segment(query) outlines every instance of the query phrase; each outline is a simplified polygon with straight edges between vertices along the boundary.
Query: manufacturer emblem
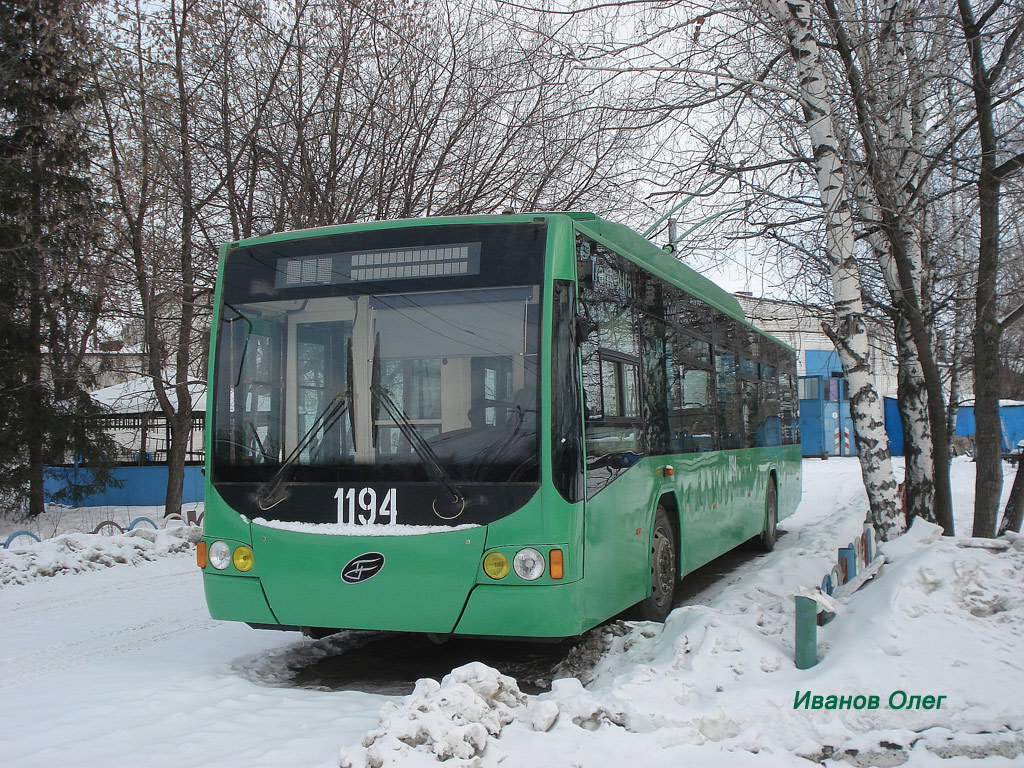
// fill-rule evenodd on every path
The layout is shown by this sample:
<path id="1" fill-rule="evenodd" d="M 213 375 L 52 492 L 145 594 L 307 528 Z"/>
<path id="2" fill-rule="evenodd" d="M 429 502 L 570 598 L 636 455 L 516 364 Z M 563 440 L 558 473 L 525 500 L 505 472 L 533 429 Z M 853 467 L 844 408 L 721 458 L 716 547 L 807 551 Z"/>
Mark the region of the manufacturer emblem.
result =
<path id="1" fill-rule="evenodd" d="M 341 571 L 341 578 L 345 583 L 352 584 L 363 582 L 371 578 L 381 571 L 385 562 L 385 558 L 383 554 L 375 552 L 370 552 L 359 555 L 348 562 Z"/>

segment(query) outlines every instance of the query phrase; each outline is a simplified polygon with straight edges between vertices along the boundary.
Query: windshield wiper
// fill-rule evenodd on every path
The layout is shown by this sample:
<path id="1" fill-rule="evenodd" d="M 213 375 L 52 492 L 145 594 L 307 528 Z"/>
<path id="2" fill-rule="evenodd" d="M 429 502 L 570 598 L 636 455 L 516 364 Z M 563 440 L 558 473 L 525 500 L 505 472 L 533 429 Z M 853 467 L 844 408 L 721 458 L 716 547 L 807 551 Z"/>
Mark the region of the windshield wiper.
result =
<path id="1" fill-rule="evenodd" d="M 318 432 L 330 430 L 351 406 L 351 390 L 335 394 L 335 395 L 304 434 L 273 476 L 257 490 L 256 499 L 261 510 L 267 511 L 288 497 L 286 484 L 294 464 L 301 454 L 309 445 Z"/>
<path id="2" fill-rule="evenodd" d="M 406 439 L 432 479 L 444 492 L 446 501 L 451 505 L 453 514 L 443 514 L 433 505 L 434 512 L 442 519 L 453 519 L 461 514 L 466 505 L 466 497 L 454 482 L 437 455 L 415 426 L 393 399 L 387 389 L 379 384 L 380 368 L 380 337 L 377 333 L 372 364 L 372 383 L 370 388 L 371 396 L 383 405 L 389 416 Z"/>
<path id="3" fill-rule="evenodd" d="M 387 390 L 378 384 L 372 384 L 370 393 L 381 402 L 390 417 L 407 440 L 431 477 L 444 491 L 446 500 L 459 511 L 449 517 L 440 513 L 435 506 L 434 512 L 444 519 L 450 519 L 459 515 L 465 507 L 465 496 L 455 484 L 436 454 L 415 426 L 391 397 Z"/>

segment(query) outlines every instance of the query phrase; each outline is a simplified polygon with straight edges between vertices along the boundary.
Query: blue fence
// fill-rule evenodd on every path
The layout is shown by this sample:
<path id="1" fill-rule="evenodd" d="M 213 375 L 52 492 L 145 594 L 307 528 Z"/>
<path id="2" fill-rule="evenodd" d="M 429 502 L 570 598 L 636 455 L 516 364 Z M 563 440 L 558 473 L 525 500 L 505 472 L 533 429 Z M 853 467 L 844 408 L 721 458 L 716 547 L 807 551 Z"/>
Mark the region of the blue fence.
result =
<path id="1" fill-rule="evenodd" d="M 142 465 L 115 468 L 112 473 L 114 478 L 122 482 L 121 487 L 108 486 L 106 490 L 89 496 L 79 501 L 79 506 L 162 506 L 165 502 L 169 468 L 165 465 Z M 83 467 L 47 467 L 44 480 L 44 496 L 47 502 L 52 501 L 54 495 L 68 486 L 68 482 L 87 483 L 92 471 Z M 186 466 L 182 499 L 183 503 L 204 501 L 204 480 L 201 466 Z"/>
<path id="2" fill-rule="evenodd" d="M 884 415 L 885 427 L 889 443 L 891 455 L 900 456 L 904 455 L 904 439 L 902 429 L 902 421 L 898 406 L 898 402 L 896 398 L 884 397 Z"/>
<path id="3" fill-rule="evenodd" d="M 1017 444 L 1024 440 L 1024 405 L 1016 404 L 1012 405 L 1000 405 L 999 410 L 1002 429 L 1002 449 L 1004 453 L 1017 452 Z M 904 452 L 904 442 L 901 417 L 896 399 L 886 397 L 884 402 L 885 424 L 891 451 L 894 456 L 902 456 Z M 974 405 L 960 405 L 958 410 L 955 434 L 962 437 L 969 437 L 975 435 Z"/>
<path id="4" fill-rule="evenodd" d="M 1016 404 L 1012 405 L 1001 405 L 999 409 L 1002 431 L 1002 449 L 1004 453 L 1015 452 L 1019 443 L 1024 439 L 1024 405 Z M 955 435 L 967 437 L 975 433 L 974 405 L 963 405 L 959 407 Z"/>

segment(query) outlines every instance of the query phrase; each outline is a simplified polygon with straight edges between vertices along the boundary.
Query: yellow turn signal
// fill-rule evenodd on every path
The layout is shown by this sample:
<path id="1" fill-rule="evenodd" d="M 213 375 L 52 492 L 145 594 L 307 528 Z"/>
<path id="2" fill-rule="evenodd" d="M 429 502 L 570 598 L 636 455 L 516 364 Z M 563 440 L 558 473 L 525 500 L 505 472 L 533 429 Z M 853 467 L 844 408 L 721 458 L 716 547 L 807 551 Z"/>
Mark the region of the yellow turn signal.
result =
<path id="1" fill-rule="evenodd" d="M 207 541 L 200 541 L 197 545 L 196 552 L 197 566 L 202 569 L 206 567 L 207 563 Z"/>

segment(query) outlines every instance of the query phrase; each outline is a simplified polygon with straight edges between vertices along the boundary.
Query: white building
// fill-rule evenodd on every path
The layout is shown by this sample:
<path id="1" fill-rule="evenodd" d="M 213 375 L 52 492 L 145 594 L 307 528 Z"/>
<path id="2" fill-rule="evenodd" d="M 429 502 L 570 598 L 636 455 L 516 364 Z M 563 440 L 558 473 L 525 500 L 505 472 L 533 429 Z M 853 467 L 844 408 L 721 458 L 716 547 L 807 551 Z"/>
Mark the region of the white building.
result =
<path id="1" fill-rule="evenodd" d="M 736 292 L 735 296 L 741 304 L 748 321 L 796 349 L 799 375 L 817 374 L 827 376 L 834 372 L 839 373 L 840 369 L 834 346 L 822 329 L 822 322 L 832 320 L 831 310 L 817 306 L 782 300 L 755 297 L 747 292 Z M 892 329 L 880 323 L 876 323 L 868 328 L 871 341 L 871 366 L 875 374 L 877 390 L 882 397 L 897 397 L 897 368 Z"/>

